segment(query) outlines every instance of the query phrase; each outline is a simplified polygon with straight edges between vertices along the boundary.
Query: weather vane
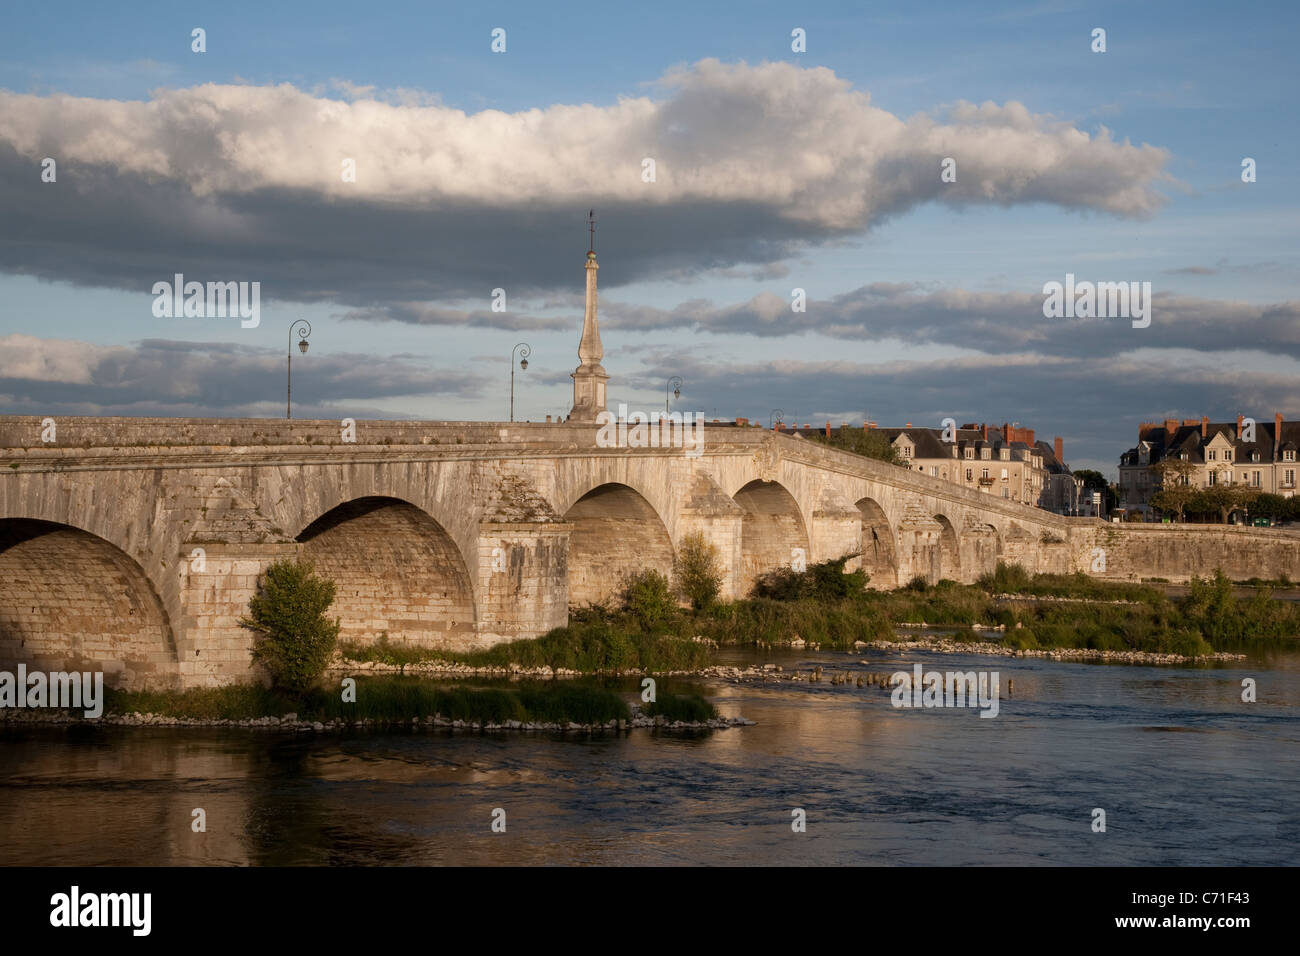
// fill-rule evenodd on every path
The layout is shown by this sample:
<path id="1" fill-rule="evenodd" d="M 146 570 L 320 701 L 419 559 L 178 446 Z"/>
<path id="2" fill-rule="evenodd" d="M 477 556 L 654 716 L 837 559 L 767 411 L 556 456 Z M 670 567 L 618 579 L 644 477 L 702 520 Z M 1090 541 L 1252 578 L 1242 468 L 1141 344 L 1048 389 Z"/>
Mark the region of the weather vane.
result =
<path id="1" fill-rule="evenodd" d="M 590 209 L 588 217 L 589 221 L 589 230 L 590 238 L 589 251 L 594 252 L 594 238 L 595 224 L 594 209 Z"/>

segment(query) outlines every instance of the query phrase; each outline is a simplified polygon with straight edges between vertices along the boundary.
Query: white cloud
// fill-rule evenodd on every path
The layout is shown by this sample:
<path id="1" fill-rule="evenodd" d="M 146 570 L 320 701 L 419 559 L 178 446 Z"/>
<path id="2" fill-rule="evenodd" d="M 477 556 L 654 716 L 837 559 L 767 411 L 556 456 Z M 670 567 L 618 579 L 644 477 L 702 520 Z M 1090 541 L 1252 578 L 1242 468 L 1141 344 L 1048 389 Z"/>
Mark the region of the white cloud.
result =
<path id="1" fill-rule="evenodd" d="M 568 103 L 510 113 L 493 110 L 470 114 L 444 106 L 413 103 L 411 90 L 381 102 L 371 88 L 333 80 L 349 101 L 318 97 L 290 86 L 213 85 L 156 91 L 149 102 L 0 93 L 0 139 L 28 158 L 110 166 L 119 172 L 180 182 L 198 196 L 289 190 L 378 202 L 479 203 L 495 206 L 629 201 L 653 204 L 746 201 L 774 208 L 784 218 L 832 229 L 860 229 L 886 214 L 932 199 L 958 203 L 1044 201 L 1126 215 L 1149 214 L 1162 200 L 1153 188 L 1168 156 L 1163 149 L 1115 142 L 1104 128 L 1094 136 L 1014 103 L 957 103 L 940 119 L 923 114 L 906 121 L 870 104 L 870 97 L 825 68 L 802 69 L 785 63 L 733 64 L 705 60 L 661 78 L 667 99 L 625 98 L 608 107 Z M 958 162 L 957 183 L 941 184 L 939 162 L 948 155 Z M 339 168 L 344 157 L 357 160 L 356 183 L 343 183 Z M 656 158 L 657 183 L 641 182 L 641 160 Z"/>

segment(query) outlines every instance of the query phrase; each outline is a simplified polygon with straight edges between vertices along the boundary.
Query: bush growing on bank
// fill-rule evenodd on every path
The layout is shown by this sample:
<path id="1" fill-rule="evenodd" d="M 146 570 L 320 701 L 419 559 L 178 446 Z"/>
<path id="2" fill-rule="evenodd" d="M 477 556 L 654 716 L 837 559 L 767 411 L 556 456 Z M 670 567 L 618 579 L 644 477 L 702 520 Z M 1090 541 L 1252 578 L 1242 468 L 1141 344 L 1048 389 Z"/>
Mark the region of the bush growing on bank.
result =
<path id="1" fill-rule="evenodd" d="M 1142 584 L 1101 580 L 1080 572 L 1066 575 L 1042 573 L 1031 575 L 1020 565 L 998 562 L 996 569 L 983 575 L 977 580 L 975 587 L 990 594 L 1023 594 L 1041 596 L 1087 598 L 1115 601 L 1137 601 L 1152 603 L 1162 600 L 1165 596 L 1158 589 Z"/>
<path id="2" fill-rule="evenodd" d="M 646 569 L 629 577 L 625 584 L 622 597 L 624 610 L 633 617 L 643 630 L 652 630 L 665 624 L 678 615 L 679 609 L 667 577 L 657 570 Z"/>
<path id="3" fill-rule="evenodd" d="M 690 604 L 693 610 L 702 610 L 714 604 L 721 590 L 723 576 L 719 566 L 718 551 L 715 545 L 707 541 L 702 532 L 695 531 L 685 536 L 676 556 L 674 570 L 680 593 Z"/>
<path id="4" fill-rule="evenodd" d="M 662 716 L 668 721 L 703 722 L 717 717 L 717 709 L 711 702 L 696 694 L 672 694 L 659 692 L 656 700 L 645 705 L 643 712 L 650 716 Z"/>
<path id="5" fill-rule="evenodd" d="M 845 567 L 848 560 L 859 555 L 855 553 L 815 564 L 800 573 L 790 568 L 779 568 L 760 577 L 753 587 L 753 597 L 785 601 L 807 600 L 828 601 L 837 601 L 861 595 L 868 581 L 867 575 L 861 570 L 846 572 Z"/>
<path id="6" fill-rule="evenodd" d="M 259 592 L 249 602 L 250 614 L 241 619 L 241 624 L 261 635 L 251 652 L 254 662 L 265 667 L 275 688 L 293 693 L 300 693 L 308 689 L 321 677 L 332 656 L 339 631 L 339 620 L 330 621 L 326 614 L 337 592 L 334 582 L 316 575 L 311 562 L 280 560 L 270 565 L 262 575 Z"/>
<path id="7" fill-rule="evenodd" d="M 766 598 L 754 598 L 715 607 L 709 615 L 696 619 L 695 626 L 700 634 L 720 644 L 754 643 L 764 647 L 787 644 L 796 638 L 828 648 L 848 649 L 857 641 L 893 638 L 893 627 L 888 618 L 859 599 L 828 602 L 806 599 L 783 601 Z"/>
<path id="8" fill-rule="evenodd" d="M 1233 583 L 1217 570 L 1214 578 L 1209 580 L 1194 578 L 1191 583 L 1190 594 L 1182 603 L 1183 616 L 1188 626 L 1197 630 L 1215 645 L 1238 645 L 1287 641 L 1295 642 L 1300 636 L 1300 610 L 1295 603 L 1271 600 L 1269 589 L 1260 589 L 1247 600 L 1238 599 L 1233 593 Z"/>

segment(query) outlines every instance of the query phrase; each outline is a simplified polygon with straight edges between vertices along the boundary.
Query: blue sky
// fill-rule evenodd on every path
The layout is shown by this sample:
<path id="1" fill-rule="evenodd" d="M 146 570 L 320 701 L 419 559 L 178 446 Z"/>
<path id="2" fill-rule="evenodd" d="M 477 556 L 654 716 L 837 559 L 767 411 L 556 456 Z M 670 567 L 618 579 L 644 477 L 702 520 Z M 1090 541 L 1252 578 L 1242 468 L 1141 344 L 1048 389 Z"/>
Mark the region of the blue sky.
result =
<path id="1" fill-rule="evenodd" d="M 766 419 L 776 406 L 810 421 L 1017 421 L 1066 438 L 1067 458 L 1111 472 L 1140 422 L 1165 417 L 1299 416 L 1294 102 L 1297 7 L 1227 3 L 747 4 L 69 4 L 50 12 L 16 4 L 0 37 L 0 167 L 3 176 L 33 175 L 0 193 L 0 413 L 277 414 L 288 322 L 313 322 L 312 352 L 294 367 L 304 415 L 504 418 L 511 346 L 525 339 L 534 346 L 530 369 L 517 377 L 519 418 L 566 412 L 576 363 L 586 206 L 596 205 L 610 400 L 654 408 L 668 373 L 686 378 L 682 404 L 719 415 Z M 109 101 L 147 102 L 209 83 L 257 92 L 257 109 L 292 109 L 305 150 L 320 145 L 300 107 L 274 103 L 268 90 L 288 84 L 312 99 L 354 108 L 373 99 L 405 111 L 383 119 L 398 148 L 439 109 L 468 115 L 497 111 L 527 127 L 529 110 L 541 117 L 588 103 L 596 112 L 538 133 L 538 149 L 577 150 L 595 130 L 590 184 L 544 203 L 546 166 L 521 155 L 517 180 L 508 155 L 482 181 L 447 187 L 435 176 L 426 193 L 392 178 L 354 202 L 303 177 L 302 188 L 277 170 L 245 193 L 236 175 L 205 190 L 193 173 L 219 162 L 185 155 L 197 122 L 222 146 L 220 161 L 248 169 L 240 150 L 266 149 L 266 129 L 247 127 L 225 102 L 210 121 L 211 104 L 184 101 L 141 138 L 140 151 L 166 154 L 157 165 L 112 140 Z M 658 127 L 692 141 L 675 144 L 702 180 L 743 155 L 707 138 L 711 109 L 774 156 L 774 182 L 810 175 L 811 159 L 784 169 L 780 144 L 814 158 L 826 138 L 827 182 L 806 191 L 851 193 L 914 162 L 904 136 L 890 147 L 903 153 L 863 177 L 854 175 L 855 156 L 873 157 L 876 138 L 924 113 L 942 124 L 955 104 L 1019 104 L 1035 118 L 1027 151 L 1060 149 L 1060 125 L 1093 140 L 1055 161 L 1043 187 L 1043 166 L 1002 136 L 1005 114 L 960 124 L 959 181 L 967 158 L 1013 168 L 992 201 L 935 201 L 925 189 L 887 184 L 848 222 L 838 221 L 833 201 L 808 212 L 807 200 L 779 197 L 760 174 L 749 192 L 722 183 L 691 190 L 666 177 L 642 204 L 600 171 L 622 102 L 674 105 L 700 125 Z M 1082 279 L 1150 281 L 1158 300 L 1152 334 L 1080 322 L 1047 343 L 1023 301 L 1071 271 Z M 167 278 L 168 249 L 193 272 L 206 262 L 230 262 L 218 279 L 258 278 L 266 294 L 260 328 L 152 317 L 148 277 Z M 788 74 L 761 73 L 763 63 L 828 72 L 884 113 L 844 140 L 866 100 L 818 113 L 828 96 L 814 91 L 788 109 L 775 110 Z M 848 334 L 832 303 L 874 284 L 906 286 L 908 312 L 930 332 L 915 336 L 893 313 L 855 313 L 861 334 Z M 247 253 L 257 276 L 226 247 L 165 218 L 257 214 Z M 785 335 L 742 307 L 759 296 L 808 290 L 810 312 Z M 485 310 L 491 287 L 516 296 L 521 327 L 500 327 Z M 40 184 L 38 160 L 60 151 L 59 184 Z M 392 319 L 395 303 L 424 306 L 442 317 Z M 372 236 L 411 231 L 400 257 Z M 60 95 L 96 101 L 83 113 L 58 112 Z M 1101 127 L 1133 151 L 1101 156 Z M 715 60 L 742 73 L 720 79 L 698 64 Z M 190 30 L 207 30 L 207 53 L 190 52 Z M 1140 193 L 1149 207 L 1126 214 L 1120 197 Z M 1089 51 L 1092 28 L 1105 28 L 1108 51 Z M 473 154 L 477 126 L 450 133 Z M 1166 151 L 1154 169 L 1137 151 L 1145 144 Z M 1257 160 L 1258 182 L 1243 184 L 1243 156 Z M 491 52 L 491 29 L 507 30 L 507 52 Z M 807 30 L 807 53 L 792 53 L 789 34 Z M 340 252 L 352 229 L 369 238 L 349 253 Z M 662 142 L 628 144 L 630 153 L 667 149 Z M 132 221 L 110 199 L 131 196 Z M 1082 201 L 1070 193 L 1085 180 L 1093 192 Z M 436 130 L 419 149 L 440 149 Z"/>

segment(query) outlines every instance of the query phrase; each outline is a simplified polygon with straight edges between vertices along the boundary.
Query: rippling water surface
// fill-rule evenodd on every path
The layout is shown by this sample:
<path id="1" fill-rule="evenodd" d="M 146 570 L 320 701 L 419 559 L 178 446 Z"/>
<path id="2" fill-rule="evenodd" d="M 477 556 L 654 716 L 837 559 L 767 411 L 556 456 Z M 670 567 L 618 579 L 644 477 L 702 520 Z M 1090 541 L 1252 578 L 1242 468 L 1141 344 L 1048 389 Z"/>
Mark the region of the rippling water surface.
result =
<path id="1" fill-rule="evenodd" d="M 704 684 L 722 712 L 757 720 L 756 726 L 694 735 L 641 732 L 591 737 L 433 732 L 282 736 L 255 732 L 124 729 L 0 731 L 0 856 L 6 864 L 746 864 L 1300 864 L 1300 655 L 1276 655 L 1224 669 L 1131 667 L 927 654 L 757 653 L 731 650 L 726 662 L 773 661 L 785 667 L 894 671 L 920 661 L 927 669 L 996 670 L 1016 682 L 997 719 L 980 719 L 977 710 L 901 710 L 879 688 L 798 684 L 773 686 Z M 1257 679 L 1259 703 L 1240 702 L 1242 677 Z M 807 811 L 807 833 L 791 832 L 791 808 Z M 1094 807 L 1106 809 L 1107 833 L 1090 831 Z M 191 810 L 206 810 L 207 833 L 191 832 Z M 494 808 L 506 810 L 506 833 L 489 830 Z"/>

